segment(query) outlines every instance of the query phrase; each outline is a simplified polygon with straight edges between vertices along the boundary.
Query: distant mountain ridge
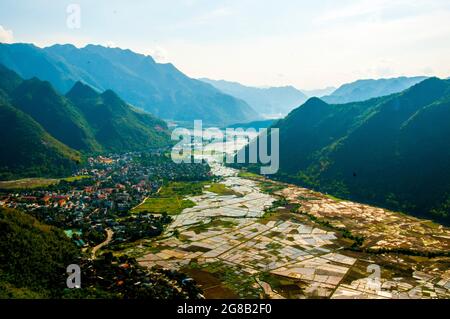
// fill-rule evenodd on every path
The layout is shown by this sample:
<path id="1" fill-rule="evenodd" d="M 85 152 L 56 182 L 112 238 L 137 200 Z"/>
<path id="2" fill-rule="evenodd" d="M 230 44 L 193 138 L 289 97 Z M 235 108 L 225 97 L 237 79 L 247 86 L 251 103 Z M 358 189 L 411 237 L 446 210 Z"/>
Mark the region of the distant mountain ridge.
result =
<path id="1" fill-rule="evenodd" d="M 100 93 L 78 81 L 66 96 L 59 95 L 48 82 L 36 79 L 23 80 L 14 72 L 0 65 L 0 134 L 0 179 L 23 177 L 63 176 L 71 173 L 81 158 L 81 154 L 133 151 L 170 145 L 170 137 L 165 122 L 128 105 L 110 90 Z"/>
<path id="2" fill-rule="evenodd" d="M 211 85 L 225 93 L 246 101 L 251 107 L 261 114 L 267 117 L 279 117 L 288 114 L 293 109 L 304 103 L 308 97 L 303 93 L 292 86 L 278 87 L 261 88 L 246 86 L 236 82 L 231 82 L 223 80 L 213 80 L 205 78 L 199 79 Z"/>
<path id="3" fill-rule="evenodd" d="M 450 81 L 436 78 L 429 78 L 402 92 L 361 102 L 331 105 L 317 98 L 312 98 L 303 105 L 293 111 L 285 118 L 272 125 L 279 129 L 280 143 L 280 169 L 275 178 L 298 184 L 332 194 L 338 197 L 374 204 L 424 217 L 433 218 L 446 223 L 450 222 Z"/>
<path id="4" fill-rule="evenodd" d="M 61 93 L 67 93 L 78 80 L 85 83 L 99 91 L 113 90 L 128 102 L 161 118 L 188 121 L 196 119 L 201 119 L 206 122 L 222 125 L 239 121 L 255 120 L 260 117 L 247 103 L 232 96 L 223 93 L 212 86 L 200 81 L 188 77 L 178 70 L 171 64 L 158 64 L 151 57 L 118 48 L 108 48 L 97 45 L 89 45 L 79 49 L 72 45 L 55 45 L 44 48 L 39 48 L 31 44 L 19 44 L 0 44 L 0 63 L 13 70 L 26 79 L 34 77 L 48 81 Z"/>
<path id="5" fill-rule="evenodd" d="M 316 97 L 321 98 L 328 95 L 330 95 L 337 89 L 334 87 L 325 87 L 327 88 L 320 89 L 306 90 L 302 89 L 301 91 L 306 95 L 309 97 Z"/>
<path id="6" fill-rule="evenodd" d="M 322 100 L 331 104 L 340 104 L 363 101 L 377 97 L 385 96 L 403 91 L 416 84 L 428 78 L 423 76 L 418 76 L 416 77 L 402 77 L 394 78 L 373 80 L 375 79 L 358 80 L 354 82 L 342 85 L 331 94 L 326 96 L 321 97 Z"/>

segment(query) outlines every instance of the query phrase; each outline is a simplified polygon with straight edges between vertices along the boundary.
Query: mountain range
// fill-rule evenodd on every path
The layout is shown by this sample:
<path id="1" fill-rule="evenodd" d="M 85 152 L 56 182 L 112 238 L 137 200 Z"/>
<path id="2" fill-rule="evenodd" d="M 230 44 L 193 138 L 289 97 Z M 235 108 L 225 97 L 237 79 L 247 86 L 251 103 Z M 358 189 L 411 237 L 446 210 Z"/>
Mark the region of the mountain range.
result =
<path id="1" fill-rule="evenodd" d="M 301 91 L 306 95 L 309 97 L 318 97 L 320 98 L 327 95 L 331 95 L 336 89 L 336 87 L 325 87 L 327 88 L 319 89 L 308 90 L 302 89 Z"/>
<path id="2" fill-rule="evenodd" d="M 169 136 L 165 122 L 130 106 L 110 90 L 101 93 L 77 81 L 67 95 L 60 95 L 48 82 L 33 78 L 25 81 L 14 72 L 0 65 L 0 122 L 1 126 L 0 137 L 2 141 L 0 145 L 0 179 L 7 179 L 15 177 L 23 177 L 62 176 L 72 171 L 83 154 L 140 150 L 155 147 L 169 145 Z"/>
<path id="3" fill-rule="evenodd" d="M 415 77 L 401 77 L 386 79 L 374 79 L 358 80 L 341 86 L 329 95 L 321 97 L 322 100 L 331 104 L 342 104 L 346 103 L 364 101 L 372 98 L 390 95 L 391 94 L 400 92 L 426 79 L 428 77 L 420 76 Z"/>
<path id="4" fill-rule="evenodd" d="M 291 86 L 277 87 L 261 88 L 246 86 L 236 82 L 231 82 L 223 80 L 213 80 L 205 78 L 199 79 L 213 86 L 224 93 L 229 94 L 235 97 L 246 101 L 252 108 L 265 117 L 272 118 L 277 118 L 286 115 L 293 109 L 304 103 L 308 97 L 303 93 L 297 89 Z"/>
<path id="5" fill-rule="evenodd" d="M 213 80 L 205 78 L 199 79 L 212 85 L 222 92 L 243 100 L 247 102 L 251 107 L 262 115 L 267 118 L 278 118 L 286 115 L 292 110 L 303 104 L 310 97 L 319 97 L 324 101 L 331 104 L 340 104 L 363 101 L 377 97 L 385 96 L 402 91 L 426 79 L 428 77 L 419 76 L 415 77 L 402 77 L 386 79 L 374 79 L 360 80 L 342 85 L 337 89 L 331 87 L 320 90 L 301 91 L 291 86 L 262 88 L 245 86 L 236 82 L 232 82 L 221 80 Z"/>
<path id="6" fill-rule="evenodd" d="M 18 73 L 23 78 L 28 79 L 35 77 L 50 82 L 60 94 L 66 94 L 76 82 L 80 81 L 101 92 L 111 89 L 132 105 L 151 113 L 160 118 L 184 121 L 191 121 L 199 118 L 207 123 L 222 125 L 260 119 L 259 115 L 244 101 L 223 93 L 207 83 L 190 78 L 181 72 L 173 65 L 156 63 L 152 57 L 125 50 L 94 45 L 88 45 L 83 48 L 77 48 L 72 45 L 54 45 L 43 49 L 30 44 L 17 43 L 15 44 L 0 44 L 0 63 Z"/>
<path id="7" fill-rule="evenodd" d="M 286 118 L 274 123 L 272 127 L 279 128 L 280 140 L 280 171 L 273 177 L 329 193 L 335 196 L 378 205 L 450 223 L 450 81 L 436 78 L 429 78 L 402 92 L 361 102 L 356 102 L 345 104 L 329 104 L 317 98 L 311 98 L 305 104 L 291 112 Z"/>

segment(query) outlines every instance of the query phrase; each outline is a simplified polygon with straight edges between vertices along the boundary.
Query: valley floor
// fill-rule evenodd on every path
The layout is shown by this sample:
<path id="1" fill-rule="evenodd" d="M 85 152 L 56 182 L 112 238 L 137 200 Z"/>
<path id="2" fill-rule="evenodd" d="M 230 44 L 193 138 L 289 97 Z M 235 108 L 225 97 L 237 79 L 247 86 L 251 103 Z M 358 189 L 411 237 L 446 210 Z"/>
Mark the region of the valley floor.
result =
<path id="1" fill-rule="evenodd" d="M 412 217 L 365 205 L 336 199 L 299 187 L 258 178 L 249 179 L 238 177 L 238 171 L 212 163 L 213 174 L 223 177 L 222 183 L 239 195 L 219 195 L 205 190 L 204 195 L 189 197 L 196 205 L 182 211 L 159 239 L 149 240 L 143 247 L 142 242 L 124 252 L 138 256 L 140 264 L 148 267 L 157 266 L 184 271 L 195 279 L 204 291 L 206 298 L 450 298 L 450 230 L 442 226 Z M 145 248 L 150 242 L 152 246 L 151 251 Z M 280 197 L 287 200 L 280 206 Z"/>

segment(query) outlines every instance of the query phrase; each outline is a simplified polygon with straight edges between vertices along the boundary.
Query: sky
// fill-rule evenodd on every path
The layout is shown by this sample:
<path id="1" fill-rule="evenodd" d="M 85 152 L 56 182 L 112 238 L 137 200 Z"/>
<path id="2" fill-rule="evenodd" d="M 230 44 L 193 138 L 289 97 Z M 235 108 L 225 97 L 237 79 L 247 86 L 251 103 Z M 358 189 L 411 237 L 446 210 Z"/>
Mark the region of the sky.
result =
<path id="1" fill-rule="evenodd" d="M 122 1 L 116 0 L 79 1 L 49 0 L 0 0 L 0 42 L 22 42 L 33 43 L 41 47 L 59 43 L 71 43 L 79 47 L 90 43 L 130 49 L 137 52 L 151 55 L 159 62 L 170 62 L 187 75 L 194 78 L 224 79 L 254 86 L 277 86 L 292 85 L 300 89 L 316 89 L 339 85 L 360 79 L 423 75 L 443 77 L 450 77 L 450 0 L 318 0 L 314 1 L 292 0 L 167 0 L 163 1 L 145 0 Z M 76 8 L 80 9 L 79 20 L 73 20 Z"/>

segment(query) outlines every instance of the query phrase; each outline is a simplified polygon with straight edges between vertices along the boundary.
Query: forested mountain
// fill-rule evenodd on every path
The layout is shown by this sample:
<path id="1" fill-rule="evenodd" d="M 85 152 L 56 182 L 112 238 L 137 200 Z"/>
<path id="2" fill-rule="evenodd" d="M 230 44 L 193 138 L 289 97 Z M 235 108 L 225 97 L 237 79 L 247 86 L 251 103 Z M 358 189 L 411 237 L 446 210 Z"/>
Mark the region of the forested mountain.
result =
<path id="1" fill-rule="evenodd" d="M 37 121 L 50 134 L 70 147 L 78 150 L 93 151 L 100 151 L 102 148 L 95 140 L 93 133 L 88 124 L 77 108 L 64 97 L 60 95 L 54 90 L 49 82 L 40 81 L 36 78 L 24 81 L 11 93 L 11 103 Z"/>
<path id="2" fill-rule="evenodd" d="M 360 80 L 343 85 L 337 89 L 330 95 L 321 97 L 321 99 L 330 104 L 339 104 L 362 101 L 377 97 L 386 96 L 394 93 L 398 93 L 428 78 L 427 77 L 420 76 L 416 77 L 403 77 L 373 80 L 374 79 Z"/>
<path id="3" fill-rule="evenodd" d="M 280 170 L 277 177 L 341 197 L 370 203 L 423 216 L 430 217 L 450 222 L 450 120 L 450 81 L 430 78 L 400 93 L 365 101 L 346 104 L 330 105 L 314 97 L 272 126 L 280 129 Z"/>
<path id="4" fill-rule="evenodd" d="M 64 176 L 70 174 L 80 160 L 80 152 L 87 154 L 116 151 L 132 151 L 168 145 L 170 137 L 165 122 L 128 105 L 110 90 L 100 93 L 80 83 L 76 83 L 66 97 L 58 94 L 49 83 L 35 78 L 23 80 L 12 71 L 0 65 L 0 135 L 2 142 L 0 146 L 0 179 L 8 179 L 18 177 Z"/>
<path id="5" fill-rule="evenodd" d="M 242 121 L 258 119 L 258 114 L 245 102 L 223 93 L 212 86 L 201 81 L 190 78 L 178 70 L 171 64 L 164 64 L 156 63 L 151 57 L 116 48 L 108 48 L 97 45 L 90 45 L 79 49 L 72 45 L 56 45 L 42 49 L 30 44 L 22 44 L 0 44 L 0 62 L 26 79 L 34 77 L 48 81 L 62 94 L 67 93 L 78 80 L 85 83 L 97 90 L 102 92 L 109 89 L 114 91 L 128 102 L 161 118 L 188 121 L 196 119 L 201 119 L 206 122 L 222 125 Z"/>
<path id="6" fill-rule="evenodd" d="M 36 219 L 25 213 L 0 207 L 0 298 L 46 298 L 55 297 L 56 292 L 60 295 L 65 286 L 66 271 L 67 265 L 78 263 L 81 253 L 70 239 L 60 229 L 40 223 Z"/>
<path id="7" fill-rule="evenodd" d="M 0 180 L 6 180 L 21 177 L 68 176 L 72 171 L 80 160 L 80 154 L 72 149 L 63 144 L 51 136 L 34 120 L 29 116 L 18 109 L 10 105 L 4 97 L 0 97 L 0 176 Z"/>
<path id="8" fill-rule="evenodd" d="M 78 81 L 68 93 L 67 97 L 73 104 L 86 120 L 94 135 L 96 140 L 105 150 L 117 152 L 130 151 L 154 147 L 167 145 L 169 137 L 167 130 L 167 126 L 165 122 L 156 118 L 149 114 L 131 107 L 112 91 L 108 90 L 100 94 L 96 92 L 90 87 Z"/>

